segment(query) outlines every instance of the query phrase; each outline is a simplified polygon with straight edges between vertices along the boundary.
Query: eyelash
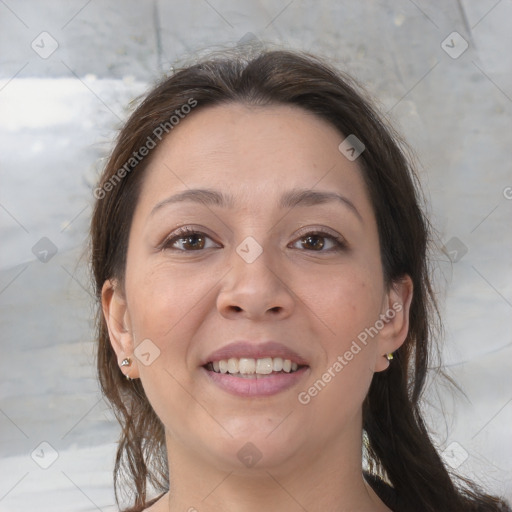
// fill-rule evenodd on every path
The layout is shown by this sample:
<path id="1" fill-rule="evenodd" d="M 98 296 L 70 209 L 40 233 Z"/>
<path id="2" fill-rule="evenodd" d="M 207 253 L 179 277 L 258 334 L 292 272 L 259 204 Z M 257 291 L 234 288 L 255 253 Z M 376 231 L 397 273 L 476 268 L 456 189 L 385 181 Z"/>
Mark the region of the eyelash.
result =
<path id="1" fill-rule="evenodd" d="M 212 239 L 207 234 L 198 230 L 193 229 L 187 226 L 180 228 L 173 234 L 169 237 L 164 240 L 160 247 L 163 250 L 167 249 L 182 252 L 194 252 L 192 251 L 187 251 L 182 249 L 178 249 L 171 246 L 175 243 L 175 242 L 195 235 L 201 235 L 207 238 Z"/>
<path id="2" fill-rule="evenodd" d="M 333 242 L 335 247 L 325 250 L 316 251 L 312 250 L 309 252 L 321 252 L 325 253 L 329 252 L 339 252 L 348 249 L 348 245 L 345 239 L 340 235 L 335 235 L 331 233 L 324 230 L 318 229 L 317 230 L 313 229 L 314 230 L 306 230 L 299 235 L 292 243 L 293 244 L 310 236 L 317 236 Z"/>
<path id="3" fill-rule="evenodd" d="M 335 247 L 325 250 L 315 251 L 310 249 L 310 252 L 333 252 L 346 250 L 348 247 L 346 240 L 341 236 L 332 234 L 326 231 L 320 230 L 313 230 L 309 231 L 305 231 L 302 233 L 292 242 L 287 247 L 310 236 L 317 236 L 332 241 L 335 245 Z M 162 250 L 172 250 L 180 252 L 195 252 L 194 250 L 186 251 L 188 250 L 173 248 L 173 244 L 188 237 L 196 235 L 201 235 L 206 238 L 211 239 L 206 233 L 191 228 L 187 226 L 180 229 L 168 238 L 166 238 L 159 248 Z"/>

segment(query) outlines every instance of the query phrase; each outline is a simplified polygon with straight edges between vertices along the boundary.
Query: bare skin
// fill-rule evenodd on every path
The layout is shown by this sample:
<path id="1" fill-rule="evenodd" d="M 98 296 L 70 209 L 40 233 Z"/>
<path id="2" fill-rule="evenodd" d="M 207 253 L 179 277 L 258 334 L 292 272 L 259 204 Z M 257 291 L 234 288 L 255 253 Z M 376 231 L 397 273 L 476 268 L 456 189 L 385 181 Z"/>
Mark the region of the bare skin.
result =
<path id="1" fill-rule="evenodd" d="M 250 107 L 234 104 L 204 109 L 189 116 L 160 144 L 147 170 L 131 227 L 124 286 L 107 280 L 103 289 L 103 304 L 112 343 L 119 362 L 130 356 L 133 365 L 121 369 L 132 378 L 140 378 L 151 404 L 165 426 L 172 491 L 147 510 L 152 512 L 175 511 L 335 511 L 389 511 L 364 480 L 361 469 L 362 405 L 374 373 L 388 369 L 387 355 L 402 344 L 407 334 L 412 285 L 408 276 L 388 288 L 384 283 L 376 221 L 357 160 L 351 163 L 337 149 L 344 136 L 326 122 L 300 109 L 286 106 Z M 297 352 L 308 364 L 295 385 L 268 396 L 236 396 L 215 384 L 202 364 L 209 354 L 239 339 L 255 344 L 272 339 Z M 226 205 L 189 200 L 166 202 L 172 195 L 203 188 L 226 197 Z M 309 191 L 339 194 L 343 199 L 304 197 L 295 206 L 279 204 L 291 191 Z M 149 365 L 142 364 L 133 353 L 148 338 L 159 353 Z M 346 357 L 358 335 L 381 319 L 377 333 L 352 356 Z M 251 236 L 263 251 L 249 264 L 236 248 Z M 238 455 L 243 446 L 261 458 L 251 467 Z M 329 382 L 316 393 L 307 391 L 321 378 Z M 345 361 L 341 370 L 332 369 L 339 356 Z M 190 233 L 176 232 L 187 225 Z"/>

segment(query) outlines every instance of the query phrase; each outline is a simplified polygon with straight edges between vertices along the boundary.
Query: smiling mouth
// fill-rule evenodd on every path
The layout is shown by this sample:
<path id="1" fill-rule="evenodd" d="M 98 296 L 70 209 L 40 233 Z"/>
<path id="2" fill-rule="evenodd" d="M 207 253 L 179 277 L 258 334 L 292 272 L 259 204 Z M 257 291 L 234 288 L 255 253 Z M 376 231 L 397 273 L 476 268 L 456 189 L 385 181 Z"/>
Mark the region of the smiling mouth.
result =
<path id="1" fill-rule="evenodd" d="M 209 362 L 203 367 L 207 370 L 219 374 L 224 374 L 236 377 L 250 379 L 257 379 L 280 374 L 292 374 L 305 367 L 305 365 L 301 365 L 288 359 L 284 359 L 280 357 L 267 357 L 263 358 L 232 358 Z"/>

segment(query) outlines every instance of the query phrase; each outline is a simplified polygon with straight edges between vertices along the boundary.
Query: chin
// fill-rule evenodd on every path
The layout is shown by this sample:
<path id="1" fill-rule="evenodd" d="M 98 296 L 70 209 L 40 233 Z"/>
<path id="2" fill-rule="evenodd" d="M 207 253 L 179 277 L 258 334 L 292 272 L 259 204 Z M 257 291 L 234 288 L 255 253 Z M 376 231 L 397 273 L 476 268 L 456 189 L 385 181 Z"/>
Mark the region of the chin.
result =
<path id="1" fill-rule="evenodd" d="M 224 470 L 253 474 L 259 470 L 270 470 L 287 465 L 292 462 L 300 451 L 301 441 L 300 437 L 306 437 L 303 430 L 300 435 L 295 435 L 290 430 L 291 424 L 286 429 L 282 423 L 284 417 L 280 417 L 278 421 L 273 421 L 271 426 L 268 417 L 237 419 L 236 423 L 237 429 L 231 429 L 229 424 L 221 422 L 226 428 L 221 438 L 206 440 L 201 443 L 208 446 L 209 460 Z M 231 438 L 227 432 L 233 436 Z"/>

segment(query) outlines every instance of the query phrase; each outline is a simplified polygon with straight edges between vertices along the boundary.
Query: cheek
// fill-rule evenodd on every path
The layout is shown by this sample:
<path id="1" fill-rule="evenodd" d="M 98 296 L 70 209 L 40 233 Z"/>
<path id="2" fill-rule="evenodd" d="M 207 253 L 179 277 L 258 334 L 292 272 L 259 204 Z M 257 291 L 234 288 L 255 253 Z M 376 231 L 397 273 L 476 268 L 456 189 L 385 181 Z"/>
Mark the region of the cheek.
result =
<path id="1" fill-rule="evenodd" d="M 144 271 L 140 265 L 137 273 L 133 273 L 130 278 L 127 271 L 127 293 L 131 324 L 135 347 L 135 357 L 139 353 L 147 352 L 146 347 L 158 356 L 147 367 L 143 357 L 139 360 L 144 364 L 139 364 L 141 381 L 153 407 L 159 416 L 167 419 L 169 403 L 173 404 L 171 408 L 173 412 L 181 411 L 180 416 L 187 415 L 189 410 L 193 405 L 184 400 L 183 388 L 192 390 L 193 384 L 191 377 L 193 369 L 190 365 L 191 340 L 196 336 L 197 330 L 204 320 L 205 308 L 212 300 L 212 278 L 204 275 L 197 271 L 193 275 L 184 271 L 179 272 L 167 265 L 159 265 Z"/>
<path id="2" fill-rule="evenodd" d="M 141 266 L 136 274 L 133 274 L 131 279 L 127 276 L 127 293 L 131 315 L 132 326 L 136 337 L 136 341 L 142 338 L 150 338 L 160 344 L 173 338 L 173 332 L 178 332 L 190 323 L 203 300 L 207 300 L 211 289 L 211 277 L 201 275 L 201 272 L 188 273 L 184 271 L 177 272 L 176 269 L 164 263 L 145 270 Z"/>
<path id="3" fill-rule="evenodd" d="M 372 379 L 375 356 L 374 344 L 364 339 L 365 329 L 374 324 L 378 318 L 380 301 L 379 289 L 372 285 L 372 280 L 359 274 L 330 279 L 330 285 L 310 296 L 311 303 L 325 327 L 318 339 L 323 349 L 324 356 L 315 369 L 299 397 L 300 403 L 311 409 L 308 416 L 314 424 L 311 428 L 325 429 L 325 436 L 335 435 L 339 426 L 346 424 L 359 413 Z"/>
<path id="4" fill-rule="evenodd" d="M 302 281 L 300 294 L 304 299 L 313 314 L 312 316 L 317 318 L 325 331 L 324 339 L 327 344 L 328 352 L 343 350 L 347 343 L 354 338 L 367 327 L 374 324 L 378 317 L 382 299 L 383 287 L 378 285 L 380 281 L 375 272 L 371 273 L 367 270 L 352 267 L 332 270 L 324 274 L 317 274 Z M 296 282 L 300 282 L 300 277 Z"/>
<path id="5" fill-rule="evenodd" d="M 196 334 L 198 326 L 204 321 L 205 307 L 211 304 L 213 278 L 198 271 L 188 272 L 182 269 L 178 272 L 169 265 L 164 263 L 151 268 L 133 265 L 138 271 L 131 274 L 127 273 L 126 286 L 136 355 L 138 346 L 142 348 L 148 338 L 157 348 L 153 349 L 159 355 L 147 367 L 141 357 L 142 364 L 139 364 L 140 376 L 146 393 L 155 411 L 168 427 L 173 425 L 172 415 L 182 418 L 197 414 L 195 400 L 188 400 L 189 396 L 183 389 L 192 390 L 194 384 L 191 370 L 187 365 L 191 341 Z"/>
<path id="6" fill-rule="evenodd" d="M 317 333 L 317 339 L 322 348 L 323 356 L 309 380 L 306 399 L 311 398 L 320 417 L 327 410 L 333 416 L 340 415 L 339 421 L 344 421 L 347 415 L 355 413 L 364 399 L 372 378 L 375 356 L 375 344 L 373 339 L 367 335 L 367 329 L 374 325 L 379 318 L 383 289 L 383 283 L 377 271 L 353 265 L 334 271 L 330 270 L 329 275 L 322 276 L 317 274 L 312 282 L 304 282 L 304 292 L 309 294 L 307 299 L 313 313 L 321 322 L 322 327 Z M 340 398 L 345 405 L 340 408 Z"/>

